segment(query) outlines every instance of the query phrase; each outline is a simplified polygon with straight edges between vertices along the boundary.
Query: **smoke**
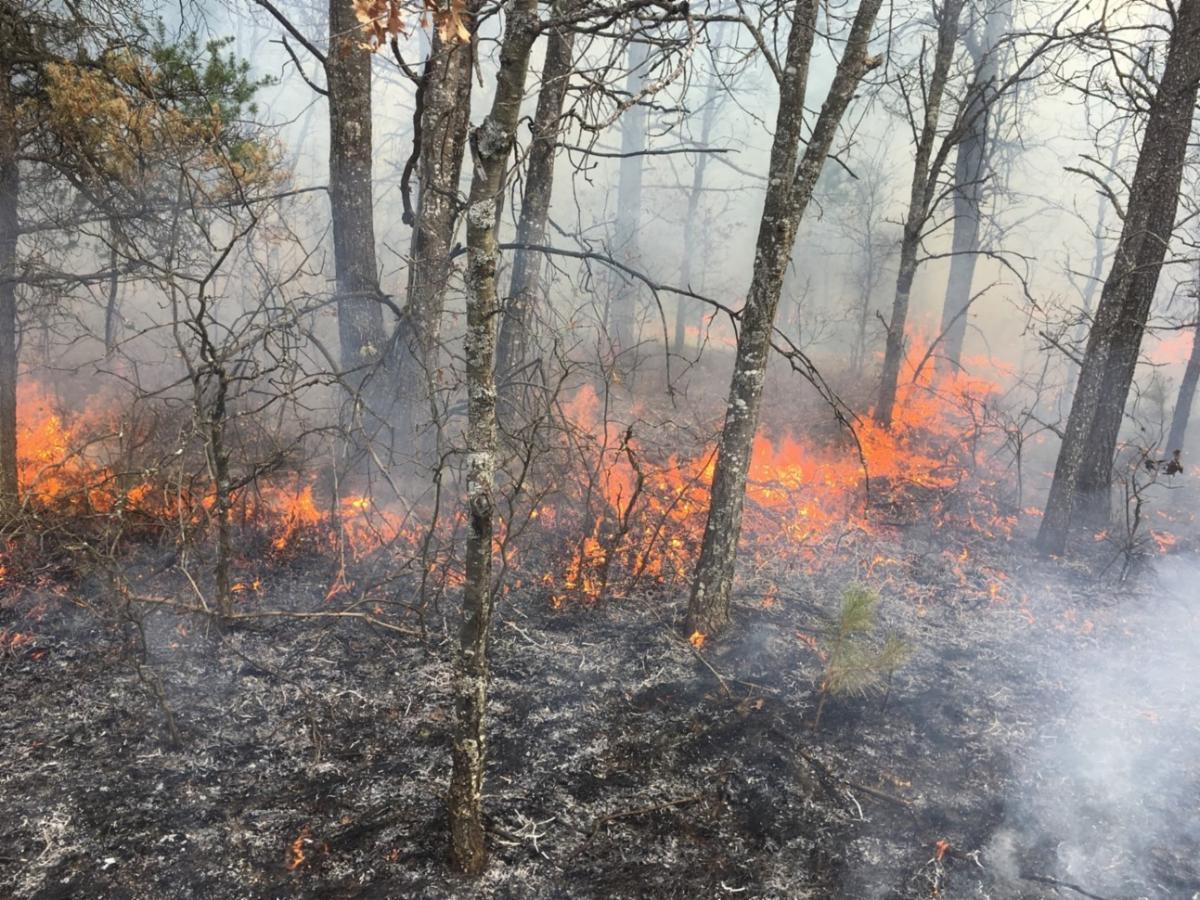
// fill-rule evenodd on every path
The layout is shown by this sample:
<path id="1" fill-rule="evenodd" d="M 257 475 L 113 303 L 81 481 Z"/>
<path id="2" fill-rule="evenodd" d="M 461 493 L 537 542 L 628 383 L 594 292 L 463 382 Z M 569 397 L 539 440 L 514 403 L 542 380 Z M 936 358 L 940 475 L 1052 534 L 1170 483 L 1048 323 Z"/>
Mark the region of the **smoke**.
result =
<path id="1" fill-rule="evenodd" d="M 1022 784 L 1019 799 L 1009 805 L 1005 826 L 994 834 L 985 854 L 995 872 L 1028 888 L 1031 876 L 1065 881 L 1101 896 L 1195 897 L 1200 889 L 1200 773 L 1200 711 L 1195 702 L 1200 686 L 1200 636 L 1196 586 L 1200 573 L 1200 562 L 1178 558 L 1161 562 L 1151 580 L 1156 588 L 1148 600 L 1126 597 L 1099 643 L 1055 662 L 1063 705 L 1033 733 L 1028 755 L 1014 761 Z"/>

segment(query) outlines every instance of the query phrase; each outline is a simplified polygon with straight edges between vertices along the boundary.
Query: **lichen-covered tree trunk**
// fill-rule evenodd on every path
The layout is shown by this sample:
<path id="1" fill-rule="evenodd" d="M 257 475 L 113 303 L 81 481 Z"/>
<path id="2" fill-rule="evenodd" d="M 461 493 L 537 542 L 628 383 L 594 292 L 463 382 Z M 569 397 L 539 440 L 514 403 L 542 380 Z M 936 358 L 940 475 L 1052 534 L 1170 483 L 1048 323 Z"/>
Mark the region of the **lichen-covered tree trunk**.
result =
<path id="1" fill-rule="evenodd" d="M 934 63 L 925 92 L 926 99 L 921 130 L 917 142 L 911 191 L 902 237 L 899 268 L 891 316 L 887 324 L 884 362 L 881 370 L 879 396 L 874 413 L 875 421 L 883 427 L 891 427 L 897 388 L 904 354 L 906 325 L 912 287 L 917 268 L 920 243 L 935 195 L 941 155 L 931 169 L 942 100 L 959 37 L 959 22 L 964 0 L 946 0 L 941 9 Z"/>
<path id="2" fill-rule="evenodd" d="M 760 409 L 775 314 L 796 233 L 845 110 L 864 74 L 880 61 L 867 57 L 867 46 L 882 0 L 861 0 L 836 74 L 802 156 L 797 166 L 803 121 L 805 93 L 820 0 L 797 0 L 788 42 L 768 176 L 769 186 L 759 227 L 752 280 L 742 315 L 724 426 L 719 444 L 707 521 L 689 603 L 688 630 L 706 635 L 718 634 L 729 625 L 730 596 L 743 511 L 745 486 Z"/>
<path id="3" fill-rule="evenodd" d="M 485 715 L 488 681 L 487 645 L 493 603 L 492 586 L 493 481 L 497 449 L 494 362 L 497 310 L 497 210 L 504 187 L 506 168 L 515 138 L 531 48 L 538 31 L 537 0 L 515 0 L 509 5 L 492 110 L 470 137 L 474 169 L 467 210 L 467 329 L 465 340 L 468 405 L 467 446 L 467 533 L 463 611 L 454 688 L 456 711 L 452 752 L 452 772 L 448 798 L 452 864 L 471 875 L 482 872 L 486 864 L 486 848 L 482 817 L 482 796 L 486 759 Z"/>
<path id="4" fill-rule="evenodd" d="M 554 181 L 554 163 L 565 98 L 573 69 L 574 32 L 570 26 L 560 25 L 549 30 L 537 107 L 532 126 L 525 185 L 515 242 L 529 248 L 544 244 Z M 542 251 L 518 247 L 514 253 L 509 294 L 500 323 L 496 364 L 501 411 L 518 406 L 522 378 L 517 374 L 526 362 L 531 315 L 541 289 Z M 572 0 L 558 0 L 552 14 L 560 15 L 574 7 Z"/>
<path id="5" fill-rule="evenodd" d="M 11 67 L 5 62 L 0 62 L 0 511 L 14 508 L 18 500 L 17 427 L 16 417 L 18 364 L 17 359 L 17 323 L 16 300 L 17 248 L 19 225 L 18 207 L 20 180 L 17 155 L 18 145 L 16 106 L 11 84 Z"/>
<path id="6" fill-rule="evenodd" d="M 1000 42 L 1011 24 L 1011 0 L 1003 0 L 998 8 L 985 10 L 981 44 L 967 41 L 976 67 L 964 118 L 965 133 L 957 148 L 954 179 L 952 253 L 941 322 L 942 340 L 936 365 L 940 372 L 949 373 L 959 368 L 968 321 L 967 312 L 972 299 L 972 286 L 981 244 L 982 204 L 991 148 L 989 144 L 990 114 L 1000 62 Z"/>
<path id="7" fill-rule="evenodd" d="M 1152 103 L 1130 192 L 1120 239 L 1090 333 L 1037 541 L 1040 551 L 1052 554 L 1063 553 L 1074 520 L 1082 513 L 1090 520 L 1108 515 L 1113 457 L 1146 323 L 1162 264 L 1172 235 L 1200 75 L 1200 0 L 1182 0 L 1177 7 L 1164 70 Z"/>
<path id="8" fill-rule="evenodd" d="M 647 112 L 644 104 L 636 103 L 621 116 L 621 158 L 619 168 L 616 217 L 613 252 L 615 258 L 632 267 L 640 268 L 640 227 Z M 637 341 L 637 326 L 640 293 L 638 283 L 621 276 L 617 279 L 608 307 L 608 327 L 615 350 L 624 355 L 622 369 L 632 371 L 634 361 L 630 353 Z M 650 54 L 649 44 L 631 40 L 627 55 L 629 68 L 625 89 L 631 97 L 642 92 L 646 79 L 646 64 Z"/>
<path id="9" fill-rule="evenodd" d="M 473 40 L 460 42 L 452 35 L 445 37 L 436 29 L 423 78 L 423 103 L 418 172 L 419 194 L 412 240 L 407 299 L 400 361 L 400 392 L 414 405 L 410 411 L 415 414 L 422 405 L 432 400 L 437 378 L 438 352 L 445 295 L 451 271 L 451 253 L 460 210 L 459 186 L 470 120 L 471 80 L 475 49 L 474 32 L 479 0 L 467 0 L 462 13 L 462 21 Z"/>
<path id="10" fill-rule="evenodd" d="M 336 308 L 338 317 L 341 366 L 351 373 L 350 384 L 357 384 L 382 351 L 385 338 L 377 268 L 373 216 L 371 54 L 359 44 L 363 38 L 350 0 L 329 0 L 330 44 L 325 62 L 330 127 L 329 136 L 329 182 L 334 250 Z"/>

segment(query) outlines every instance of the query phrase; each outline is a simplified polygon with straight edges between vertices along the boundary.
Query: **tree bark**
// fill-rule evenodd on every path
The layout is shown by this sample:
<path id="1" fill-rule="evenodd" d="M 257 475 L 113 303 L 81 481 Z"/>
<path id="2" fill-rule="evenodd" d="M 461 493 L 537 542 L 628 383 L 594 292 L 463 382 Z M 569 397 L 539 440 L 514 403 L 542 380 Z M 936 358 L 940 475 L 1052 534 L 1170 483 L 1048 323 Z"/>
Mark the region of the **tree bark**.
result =
<path id="1" fill-rule="evenodd" d="M 985 11 L 981 45 L 968 41 L 976 66 L 965 114 L 966 131 L 957 148 L 953 210 L 952 256 L 942 314 L 941 331 L 944 335 L 936 365 L 940 372 L 949 373 L 959 369 L 968 320 L 966 313 L 972 299 L 972 286 L 979 253 L 984 187 L 991 149 L 989 145 L 990 112 L 999 70 L 999 45 L 1011 23 L 1011 0 L 1002 0 L 1001 8 Z"/>
<path id="2" fill-rule="evenodd" d="M 1200 78 L 1200 0 L 1183 0 L 1177 5 L 1164 71 L 1152 103 L 1130 192 L 1121 236 L 1091 330 L 1036 544 L 1043 553 L 1062 554 L 1073 523 L 1082 514 L 1090 520 L 1108 517 L 1112 466 L 1121 424 L 1160 270 L 1173 232 L 1186 153 Z"/>
<path id="3" fill-rule="evenodd" d="M 549 33 L 537 106 L 533 123 L 525 186 L 515 242 L 531 247 L 544 244 L 554 181 L 554 164 L 565 99 L 573 67 L 574 32 L 569 25 L 552 27 Z M 530 320 L 541 286 L 542 252 L 530 249 L 520 249 L 514 252 L 509 294 L 500 323 L 496 366 L 499 385 L 501 410 L 517 408 L 519 401 L 518 378 L 513 377 L 524 365 L 528 348 Z M 558 0 L 552 14 L 560 15 L 575 5 L 569 0 Z"/>
<path id="4" fill-rule="evenodd" d="M 804 102 L 819 0 L 797 0 L 780 87 L 780 100 L 768 174 L 768 187 L 758 234 L 752 281 L 742 315 L 727 408 L 711 490 L 709 512 L 689 604 L 689 630 L 706 635 L 718 634 L 728 626 L 731 589 L 743 510 L 745 485 L 760 409 L 775 314 L 796 233 L 841 120 L 863 76 L 880 61 L 866 56 L 867 46 L 882 0 L 861 0 L 836 74 L 802 156 L 797 166 L 804 114 Z"/>
<path id="5" fill-rule="evenodd" d="M 445 296 L 451 270 L 451 254 L 460 209 L 459 186 L 470 121 L 470 108 L 475 22 L 480 0 L 467 0 L 462 19 L 473 40 L 461 42 L 436 30 L 423 77 L 423 104 L 418 178 L 419 196 L 411 248 L 407 301 L 400 369 L 400 391 L 411 402 L 432 401 L 436 386 L 441 323 Z"/>
<path id="6" fill-rule="evenodd" d="M 359 384 L 368 367 L 380 357 L 385 337 L 377 267 L 373 218 L 371 54 L 358 44 L 363 39 L 350 0 L 329 0 L 330 45 L 325 62 L 329 115 L 329 183 L 334 247 L 335 289 L 342 368 L 352 373 L 351 384 Z"/>
<path id="7" fill-rule="evenodd" d="M 515 0 L 509 8 L 500 57 L 495 96 L 490 114 L 470 135 L 474 169 L 467 210 L 467 330 L 465 340 L 468 404 L 467 447 L 467 511 L 469 526 L 466 545 L 463 614 L 454 690 L 457 715 L 452 745 L 452 773 L 448 797 L 452 863 L 469 874 L 481 874 L 487 862 L 482 816 L 482 795 L 486 758 L 485 712 L 488 682 L 487 642 L 493 605 L 492 586 L 493 482 L 497 449 L 494 362 L 497 310 L 497 214 L 519 118 L 531 47 L 538 31 L 537 0 Z"/>
<path id="8" fill-rule="evenodd" d="M 942 153 L 932 165 L 942 100 L 959 37 L 959 22 L 964 0 L 945 0 L 941 9 L 934 63 L 926 93 L 923 122 L 917 145 L 910 199 L 903 232 L 898 273 L 891 318 L 887 325 L 885 355 L 881 373 L 879 397 L 874 413 L 875 421 L 884 428 L 891 426 L 900 371 L 903 362 L 906 324 L 912 287 L 917 268 L 920 243 L 935 195 Z"/>
<path id="9" fill-rule="evenodd" d="M 17 379 L 18 375 L 16 290 L 20 179 L 17 157 L 18 143 L 15 100 L 12 89 L 10 64 L 0 61 L 0 511 L 11 510 L 17 505 L 19 496 L 17 451 Z"/>

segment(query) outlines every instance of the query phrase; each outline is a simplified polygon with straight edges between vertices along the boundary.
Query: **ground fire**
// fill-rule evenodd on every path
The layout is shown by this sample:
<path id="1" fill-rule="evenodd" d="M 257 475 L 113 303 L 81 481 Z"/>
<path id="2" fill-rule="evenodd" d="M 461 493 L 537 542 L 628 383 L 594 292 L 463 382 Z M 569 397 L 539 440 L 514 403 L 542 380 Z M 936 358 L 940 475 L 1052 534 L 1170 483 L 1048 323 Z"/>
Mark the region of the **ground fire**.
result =
<path id="1" fill-rule="evenodd" d="M 226 0 L 167 8 L 137 0 L 0 3 L 0 897 L 596 897 L 911 898 L 1200 897 L 1200 622 L 1194 403 L 1200 369 L 1194 120 L 1200 86 L 1200 2 L 952 0 L 655 4 Z"/>

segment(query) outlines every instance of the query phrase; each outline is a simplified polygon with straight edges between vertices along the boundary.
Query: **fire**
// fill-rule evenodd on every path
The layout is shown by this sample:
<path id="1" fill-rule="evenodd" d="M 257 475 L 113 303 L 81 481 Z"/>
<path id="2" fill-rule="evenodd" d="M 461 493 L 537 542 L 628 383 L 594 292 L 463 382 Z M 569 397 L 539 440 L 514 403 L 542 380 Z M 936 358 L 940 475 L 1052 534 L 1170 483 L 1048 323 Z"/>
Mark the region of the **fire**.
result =
<path id="1" fill-rule="evenodd" d="M 314 527 L 321 522 L 322 516 L 318 509 L 314 498 L 312 485 L 304 485 L 293 498 L 284 498 L 282 504 L 283 520 L 283 529 L 271 544 L 277 550 L 285 549 L 301 529 Z"/>
<path id="2" fill-rule="evenodd" d="M 744 558 L 755 570 L 781 562 L 801 562 L 807 571 L 820 565 L 829 548 L 847 534 L 873 536 L 882 528 L 869 504 L 903 502 L 907 494 L 947 492 L 959 487 L 971 475 L 989 477 L 992 489 L 1006 481 L 1003 472 L 992 475 L 974 463 L 977 451 L 970 429 L 979 418 L 980 405 L 1000 393 L 996 382 L 960 375 L 935 378 L 933 364 L 924 365 L 914 383 L 912 374 L 924 352 L 919 346 L 912 350 L 892 429 L 881 429 L 867 416 L 856 424 L 857 444 L 845 433 L 817 438 L 762 430 L 754 440 L 743 515 Z M 602 400 L 590 385 L 584 385 L 562 406 L 566 418 L 581 433 L 595 437 L 596 469 L 579 475 L 582 488 L 565 484 L 555 523 L 559 531 L 578 529 L 584 533 L 562 566 L 548 566 L 544 579 L 557 606 L 570 597 L 592 602 L 602 593 L 619 594 L 630 581 L 687 582 L 702 538 L 715 457 L 710 447 L 691 454 L 678 450 L 657 456 L 641 442 L 638 432 L 615 420 L 610 400 Z M 972 495 L 964 511 L 939 515 L 934 523 L 1002 539 L 1013 535 L 1018 516 L 997 510 L 998 489 Z M 1001 586 L 969 585 L 961 567 L 972 559 L 968 550 L 960 550 L 960 583 L 981 595 L 996 598 Z M 998 377 L 1013 373 L 987 361 L 988 370 Z M 984 371 L 985 361 L 971 360 L 971 365 Z M 568 519 L 579 509 L 583 512 L 573 525 Z"/>
<path id="3" fill-rule="evenodd" d="M 1166 532 L 1155 530 L 1151 530 L 1150 535 L 1161 553 L 1166 553 L 1172 549 L 1177 542 L 1176 536 Z"/>
<path id="4" fill-rule="evenodd" d="M 16 632 L 11 633 L 4 629 L 0 629 L 0 649 L 6 650 L 10 652 L 14 651 L 25 645 L 34 642 L 34 636 L 28 633 Z"/>
<path id="5" fill-rule="evenodd" d="M 696 630 L 689 636 L 689 641 L 694 648 L 699 649 L 703 647 L 707 639 L 706 635 L 698 630 Z"/>
<path id="6" fill-rule="evenodd" d="M 310 827 L 306 824 L 301 829 L 294 841 L 289 845 L 289 857 L 286 863 L 288 870 L 294 871 L 304 864 L 307 859 L 307 855 L 304 849 L 305 844 L 309 841 Z"/>
<path id="7" fill-rule="evenodd" d="M 869 542 L 905 522 L 926 521 L 948 534 L 1005 539 L 1017 528 L 1019 512 L 998 504 L 1012 478 L 979 434 L 985 406 L 998 400 L 1008 371 L 987 360 L 966 360 L 967 369 L 989 376 L 937 375 L 932 363 L 921 365 L 925 348 L 913 342 L 891 429 L 881 429 L 865 414 L 851 435 L 845 428 L 763 427 L 753 442 L 743 516 L 741 564 L 763 610 L 777 603 L 773 586 L 794 570 L 811 575 L 834 559 L 852 560 L 854 575 L 882 588 L 909 584 L 908 564 Z M 635 596 L 640 588 L 684 585 L 692 576 L 702 540 L 716 455 L 715 447 L 678 439 L 684 429 L 646 409 L 603 397 L 588 382 L 562 395 L 545 463 L 497 525 L 494 547 L 505 555 L 500 590 L 534 584 L 551 606 Z M 448 488 L 435 520 L 428 507 L 389 504 L 365 493 L 334 493 L 310 472 L 273 472 L 237 489 L 231 517 L 251 540 L 234 545 L 248 556 L 265 546 L 268 557 L 287 558 L 302 549 L 335 560 L 325 599 L 372 587 L 353 565 L 378 557 L 435 596 L 462 584 L 461 536 L 466 523 Z M 19 396 L 20 482 L 29 502 L 66 513 L 134 514 L 198 534 L 211 525 L 213 502 L 202 477 L 182 488 L 168 474 L 117 463 L 116 437 L 130 429 L 112 405 L 96 401 L 85 414 L 67 416 L 49 391 L 29 381 Z M 1001 603 L 1011 591 L 1002 574 L 981 565 L 975 542 L 963 538 L 941 557 L 963 594 Z M 233 589 L 243 599 L 260 592 L 261 559 L 244 560 Z M 1165 553 L 1174 537 L 1156 529 L 1152 539 Z M 698 632 L 689 639 L 699 648 L 706 638 Z M 913 596 L 918 612 L 929 598 Z"/>

